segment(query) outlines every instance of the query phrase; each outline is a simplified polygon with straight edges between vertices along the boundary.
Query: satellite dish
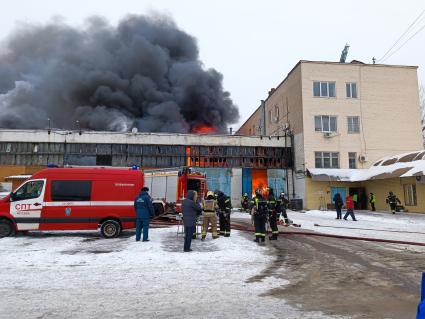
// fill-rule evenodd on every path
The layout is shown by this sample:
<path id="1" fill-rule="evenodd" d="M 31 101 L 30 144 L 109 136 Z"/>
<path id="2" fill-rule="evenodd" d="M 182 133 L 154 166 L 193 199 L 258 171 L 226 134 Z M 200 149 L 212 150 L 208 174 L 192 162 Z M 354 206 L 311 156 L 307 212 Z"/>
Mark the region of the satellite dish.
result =
<path id="1" fill-rule="evenodd" d="M 133 127 L 131 131 L 133 134 L 134 134 L 138 133 L 138 129 L 135 127 Z"/>

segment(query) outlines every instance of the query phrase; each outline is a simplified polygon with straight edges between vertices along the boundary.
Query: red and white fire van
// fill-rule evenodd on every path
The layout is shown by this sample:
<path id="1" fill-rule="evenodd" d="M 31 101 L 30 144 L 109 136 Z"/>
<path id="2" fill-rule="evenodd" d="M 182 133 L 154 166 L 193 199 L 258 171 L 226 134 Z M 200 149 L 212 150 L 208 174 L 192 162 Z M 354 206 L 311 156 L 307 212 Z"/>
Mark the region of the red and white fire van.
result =
<path id="1" fill-rule="evenodd" d="M 135 219 L 134 200 L 143 186 L 143 171 L 128 169 L 98 168 L 48 168 L 34 174 L 11 194 L 0 200 L 0 237 L 13 236 L 18 231 L 39 230 L 43 231 L 54 230 L 96 230 L 100 228 L 101 235 L 107 238 L 111 238 L 119 236 L 122 230 L 135 227 Z"/>

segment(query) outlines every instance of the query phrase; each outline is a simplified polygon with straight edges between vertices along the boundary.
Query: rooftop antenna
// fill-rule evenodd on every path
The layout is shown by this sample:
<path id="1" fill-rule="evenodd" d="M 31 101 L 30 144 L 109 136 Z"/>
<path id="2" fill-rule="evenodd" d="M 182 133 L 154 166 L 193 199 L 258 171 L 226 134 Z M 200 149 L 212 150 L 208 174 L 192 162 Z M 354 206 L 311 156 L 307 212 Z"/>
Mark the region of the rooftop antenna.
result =
<path id="1" fill-rule="evenodd" d="M 350 47 L 348 43 L 347 42 L 342 52 L 340 57 L 340 61 L 338 62 L 343 63 L 347 62 L 346 61 L 346 59 L 348 52 L 349 47 Z"/>
<path id="2" fill-rule="evenodd" d="M 46 119 L 48 120 L 48 135 L 52 134 L 51 133 L 51 122 L 50 118 Z"/>

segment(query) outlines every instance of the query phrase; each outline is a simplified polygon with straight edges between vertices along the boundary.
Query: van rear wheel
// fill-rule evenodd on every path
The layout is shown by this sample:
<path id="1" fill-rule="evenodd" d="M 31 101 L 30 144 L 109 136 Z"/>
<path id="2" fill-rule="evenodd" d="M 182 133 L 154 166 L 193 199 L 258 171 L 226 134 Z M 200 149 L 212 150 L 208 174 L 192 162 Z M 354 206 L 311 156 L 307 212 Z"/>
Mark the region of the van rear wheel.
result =
<path id="1" fill-rule="evenodd" d="M 12 236 L 14 236 L 16 231 L 15 232 L 15 228 L 13 222 L 7 219 L 0 219 L 0 238 Z"/>
<path id="2" fill-rule="evenodd" d="M 115 238 L 119 236 L 121 232 L 121 226 L 119 222 L 115 220 L 104 220 L 106 221 L 102 222 L 100 230 L 101 234 L 104 238 Z"/>

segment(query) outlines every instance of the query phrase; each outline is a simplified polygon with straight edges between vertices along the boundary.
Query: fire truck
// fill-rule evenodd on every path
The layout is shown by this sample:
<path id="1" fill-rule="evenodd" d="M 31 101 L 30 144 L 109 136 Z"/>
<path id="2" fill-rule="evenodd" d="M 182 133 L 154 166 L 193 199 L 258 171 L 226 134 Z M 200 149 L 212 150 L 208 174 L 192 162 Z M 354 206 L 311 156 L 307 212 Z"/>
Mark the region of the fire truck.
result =
<path id="1" fill-rule="evenodd" d="M 101 235 L 106 238 L 113 238 L 119 236 L 123 229 L 135 228 L 135 219 L 134 200 L 142 187 L 144 180 L 142 171 L 133 169 L 99 168 L 47 168 L 34 174 L 13 192 L 0 200 L 0 237 L 13 236 L 16 231 L 41 230 L 100 230 Z"/>
<path id="2" fill-rule="evenodd" d="M 177 213 L 181 213 L 181 202 L 187 195 L 187 190 L 194 190 L 198 192 L 198 200 L 204 198 L 207 192 L 207 188 L 206 175 L 204 174 L 193 172 L 191 168 L 187 167 L 175 168 L 152 170 L 144 170 L 144 176 L 145 180 L 144 185 L 149 188 L 155 210 L 156 215 L 161 215 L 172 218 Z"/>

